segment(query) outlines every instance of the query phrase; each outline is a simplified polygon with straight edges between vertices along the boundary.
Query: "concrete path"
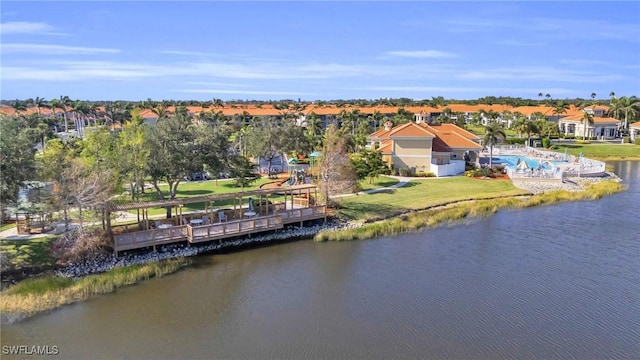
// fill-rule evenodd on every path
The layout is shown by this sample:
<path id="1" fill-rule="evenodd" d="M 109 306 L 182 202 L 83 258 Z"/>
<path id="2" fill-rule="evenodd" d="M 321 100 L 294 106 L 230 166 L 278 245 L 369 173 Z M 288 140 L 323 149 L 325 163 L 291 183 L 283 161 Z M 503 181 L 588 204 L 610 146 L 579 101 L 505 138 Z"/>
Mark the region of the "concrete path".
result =
<path id="1" fill-rule="evenodd" d="M 417 179 L 427 179 L 425 178 L 404 177 L 398 176 L 391 176 L 385 175 L 385 177 L 393 178 L 398 180 L 398 183 L 391 186 L 367 190 L 355 193 L 343 194 L 332 196 L 332 198 L 341 198 L 351 196 L 364 194 L 368 194 L 399 188 L 405 186 L 409 181 Z"/>

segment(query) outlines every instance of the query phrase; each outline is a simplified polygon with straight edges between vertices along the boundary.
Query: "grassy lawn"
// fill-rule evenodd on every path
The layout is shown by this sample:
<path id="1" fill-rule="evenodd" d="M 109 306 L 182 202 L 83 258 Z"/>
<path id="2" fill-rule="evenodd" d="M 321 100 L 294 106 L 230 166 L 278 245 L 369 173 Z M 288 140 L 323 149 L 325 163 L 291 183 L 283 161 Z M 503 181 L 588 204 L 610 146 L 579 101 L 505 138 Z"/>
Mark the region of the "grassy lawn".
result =
<path id="1" fill-rule="evenodd" d="M 217 186 L 215 181 L 190 182 L 181 183 L 178 188 L 177 198 L 184 198 L 209 195 L 214 194 L 224 194 L 241 192 L 241 188 L 235 186 L 235 181 L 230 180 L 218 181 Z M 365 179 L 360 182 L 362 190 L 367 190 L 377 188 L 390 186 L 398 182 L 396 179 L 380 176 L 370 184 L 368 179 Z M 189 204 L 184 206 L 183 213 L 198 211 L 202 211 L 206 208 L 204 203 Z M 153 190 L 149 190 L 141 197 L 141 201 L 154 201 L 159 200 L 158 194 Z M 245 191 L 257 190 L 260 185 L 274 181 L 266 178 L 261 178 L 249 187 L 245 187 Z M 233 207 L 233 199 L 216 201 L 215 207 L 220 208 Z M 153 208 L 148 210 L 151 216 L 160 216 L 166 214 L 166 210 L 162 208 Z M 279 201 L 285 198 L 276 194 L 269 197 L 271 201 Z M 129 198 L 121 198 L 123 203 L 130 202 Z M 166 185 L 160 187 L 162 191 L 167 191 L 168 187 Z M 135 214 L 135 210 L 130 212 Z"/>
<path id="2" fill-rule="evenodd" d="M 224 194 L 242 192 L 241 188 L 236 186 L 235 180 L 209 180 L 211 181 L 183 182 L 178 185 L 177 198 L 185 198 L 203 196 L 215 194 Z M 148 189 L 140 198 L 140 202 L 156 201 L 160 199 L 155 189 Z M 200 211 L 205 209 L 205 203 L 196 203 L 183 206 L 183 212 L 187 212 Z M 244 188 L 244 191 L 248 191 L 257 190 L 260 185 L 274 181 L 266 178 L 259 179 L 250 186 Z M 221 208 L 233 206 L 233 199 L 216 201 L 215 206 Z M 165 214 L 166 210 L 162 208 L 151 208 L 148 213 L 152 216 Z M 120 203 L 126 203 L 130 202 L 130 197 L 122 197 Z M 159 188 L 165 193 L 169 190 L 167 185 L 163 185 Z M 130 212 L 135 214 L 136 210 Z"/>
<path id="3" fill-rule="evenodd" d="M 380 176 L 372 180 L 374 181 L 370 184 L 368 178 L 360 181 L 360 186 L 363 191 L 373 189 L 384 187 L 388 187 L 396 184 L 399 182 L 397 179 L 384 176 Z"/>
<path id="4" fill-rule="evenodd" d="M 604 160 L 640 160 L 640 146 L 632 144 L 605 144 L 594 143 L 590 144 L 562 144 L 554 146 L 554 151 L 564 153 L 566 147 L 568 149 L 568 153 L 577 157 L 581 151 L 585 157 Z"/>
<path id="5" fill-rule="evenodd" d="M 28 266 L 49 267 L 54 266 L 55 260 L 51 254 L 50 247 L 51 243 L 55 240 L 56 236 L 45 237 L 26 240 L 16 240 L 0 239 L 0 252 L 3 262 L 8 261 L 17 268 L 30 267 Z"/>
<path id="6" fill-rule="evenodd" d="M 3 231 L 13 228 L 15 228 L 17 226 L 16 223 L 11 223 L 7 224 L 3 224 L 1 227 L 0 225 L 0 232 Z"/>
<path id="7" fill-rule="evenodd" d="M 400 188 L 373 194 L 369 194 L 347 197 L 341 200 L 342 208 L 337 212 L 353 220 L 363 220 L 369 218 L 376 218 L 394 215 L 411 210 L 420 209 L 452 201 L 470 199 L 478 199 L 506 195 L 512 195 L 525 194 L 526 192 L 513 186 L 511 180 L 483 180 L 464 177 L 453 177 L 449 178 L 415 180 Z"/>
<path id="8" fill-rule="evenodd" d="M 481 138 L 485 135 L 485 126 L 481 125 L 472 125 L 468 124 L 470 125 L 466 125 L 465 129 Z M 518 133 L 514 130 L 508 129 L 504 129 L 506 134 L 508 138 L 517 137 L 518 137 Z"/>

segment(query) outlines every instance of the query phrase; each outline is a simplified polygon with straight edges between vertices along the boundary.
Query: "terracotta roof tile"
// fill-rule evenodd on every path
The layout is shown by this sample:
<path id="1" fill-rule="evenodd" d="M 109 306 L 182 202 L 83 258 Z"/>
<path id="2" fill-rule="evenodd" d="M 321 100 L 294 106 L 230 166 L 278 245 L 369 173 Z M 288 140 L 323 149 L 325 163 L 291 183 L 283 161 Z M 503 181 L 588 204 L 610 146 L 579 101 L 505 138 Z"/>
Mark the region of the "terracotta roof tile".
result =
<path id="1" fill-rule="evenodd" d="M 390 138 L 399 137 L 432 137 L 436 136 L 423 127 L 414 123 L 413 121 L 408 123 L 404 124 L 392 129 L 389 135 Z"/>

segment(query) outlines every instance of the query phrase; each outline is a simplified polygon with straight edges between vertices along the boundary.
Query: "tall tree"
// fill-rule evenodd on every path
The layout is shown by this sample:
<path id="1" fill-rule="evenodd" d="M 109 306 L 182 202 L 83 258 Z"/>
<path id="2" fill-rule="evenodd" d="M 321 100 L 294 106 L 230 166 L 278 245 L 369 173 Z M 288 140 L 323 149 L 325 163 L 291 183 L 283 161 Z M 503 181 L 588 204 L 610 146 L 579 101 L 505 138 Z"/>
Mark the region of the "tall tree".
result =
<path id="1" fill-rule="evenodd" d="M 492 159 L 493 149 L 494 145 L 498 143 L 500 139 L 504 140 L 506 138 L 506 134 L 502 125 L 497 122 L 490 122 L 485 128 L 484 142 L 485 146 L 490 146 L 490 151 L 489 168 L 492 168 Z"/>
<path id="2" fill-rule="evenodd" d="M 594 124 L 594 118 L 592 114 L 587 112 L 584 112 L 582 117 L 581 120 L 580 120 L 583 126 L 583 139 L 587 141 L 587 131 L 590 126 Z"/>
<path id="3" fill-rule="evenodd" d="M 35 151 L 26 131 L 20 128 L 18 122 L 0 114 L 0 224 L 5 214 L 6 207 L 11 204 L 16 205 L 18 200 L 19 189 L 24 186 L 27 181 L 35 179 Z"/>
<path id="4" fill-rule="evenodd" d="M 152 127 L 148 133 L 147 139 L 149 148 L 153 149 L 154 153 L 149 159 L 148 170 L 154 187 L 160 199 L 175 199 L 180 182 L 190 173 L 202 170 L 202 164 L 194 149 L 194 131 L 191 129 L 192 125 L 189 119 L 181 116 L 169 116 Z M 166 182 L 169 190 L 166 194 L 160 188 L 160 181 Z M 166 212 L 167 218 L 171 218 L 172 212 L 171 207 L 167 207 Z"/>
<path id="5" fill-rule="evenodd" d="M 354 165 L 348 154 L 348 148 L 347 139 L 338 129 L 334 124 L 330 124 L 325 131 L 324 144 L 319 166 L 319 170 L 320 180 L 319 187 L 327 204 L 329 204 L 333 195 L 348 192 L 354 192 L 358 188 L 357 175 Z"/>

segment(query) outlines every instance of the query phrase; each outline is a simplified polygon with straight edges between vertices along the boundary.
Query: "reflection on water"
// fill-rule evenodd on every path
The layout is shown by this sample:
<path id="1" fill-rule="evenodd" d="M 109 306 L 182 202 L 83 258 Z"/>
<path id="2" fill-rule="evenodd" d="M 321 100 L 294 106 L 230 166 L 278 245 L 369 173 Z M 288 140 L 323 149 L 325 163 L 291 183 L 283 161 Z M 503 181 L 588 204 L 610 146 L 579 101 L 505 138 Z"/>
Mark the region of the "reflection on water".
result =
<path id="1" fill-rule="evenodd" d="M 513 211 L 502 211 L 488 219 L 391 238 L 340 243 L 297 242 L 233 254 L 200 258 L 200 266 L 129 288 L 17 324 L 2 326 L 2 344 L 57 345 L 63 358 L 372 358 L 538 359 L 543 358 L 640 358 L 640 246 L 637 238 L 640 227 L 640 163 L 617 162 L 617 171 L 630 185 L 629 191 L 596 201 L 570 203 Z"/>

